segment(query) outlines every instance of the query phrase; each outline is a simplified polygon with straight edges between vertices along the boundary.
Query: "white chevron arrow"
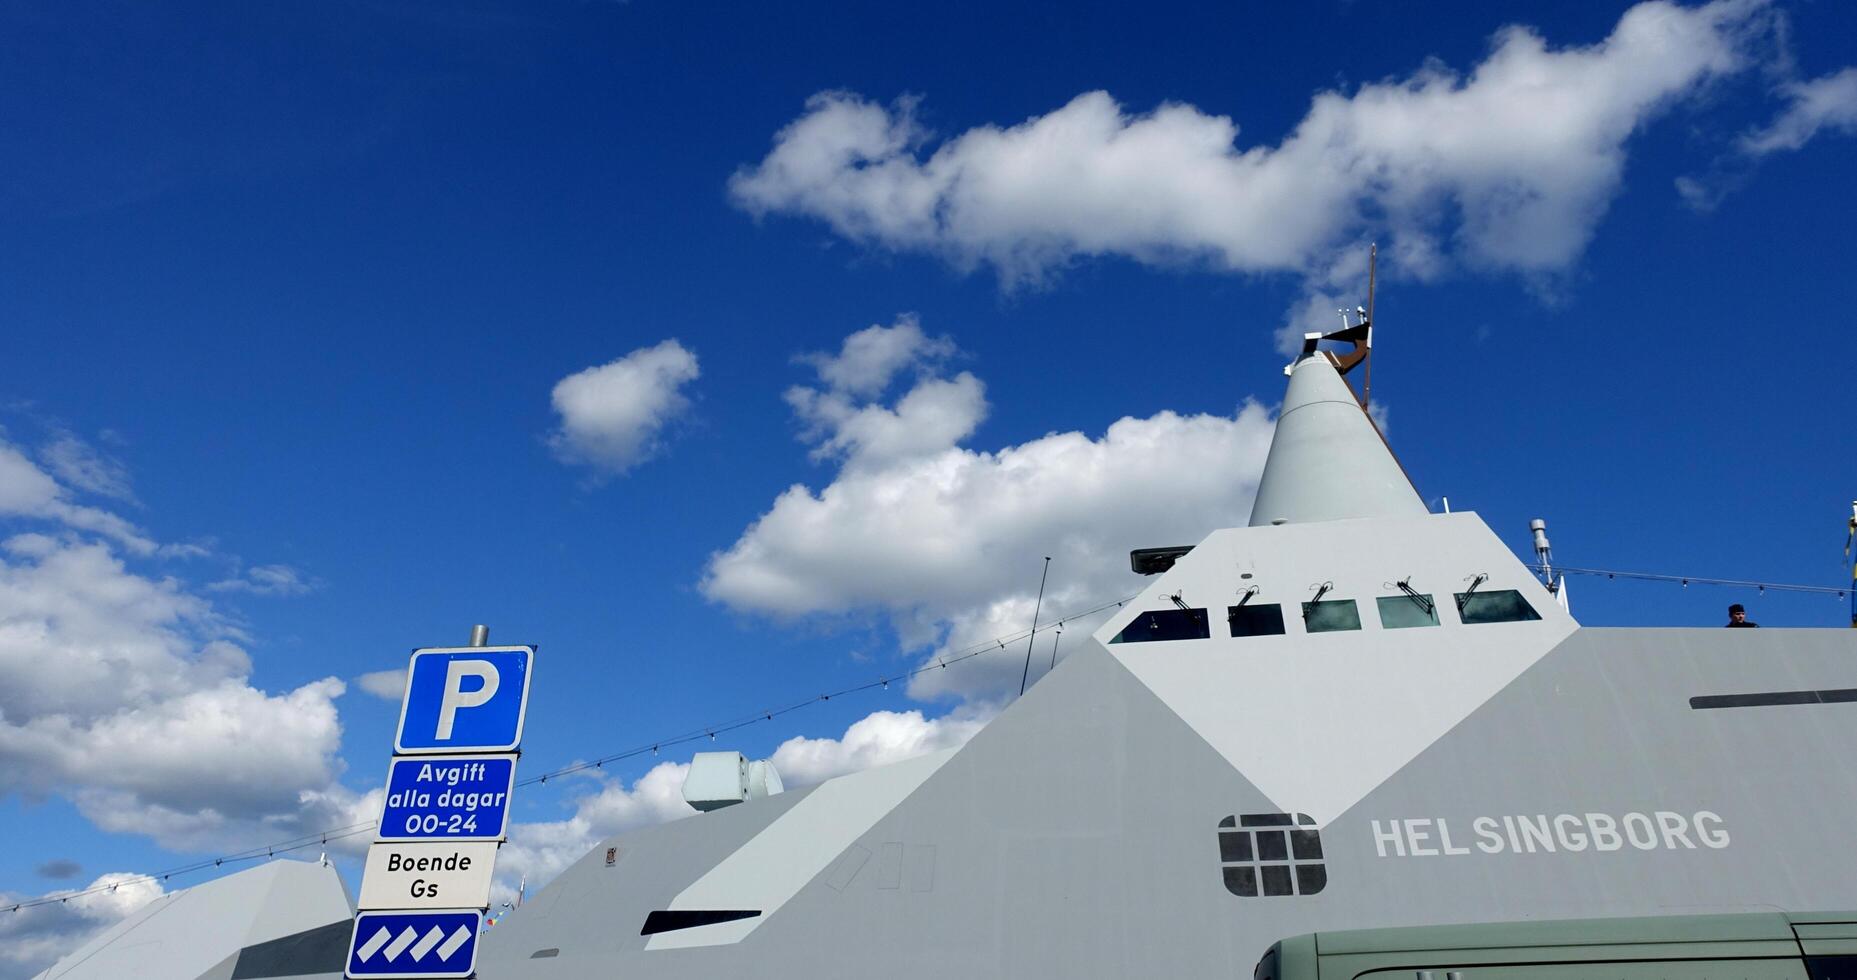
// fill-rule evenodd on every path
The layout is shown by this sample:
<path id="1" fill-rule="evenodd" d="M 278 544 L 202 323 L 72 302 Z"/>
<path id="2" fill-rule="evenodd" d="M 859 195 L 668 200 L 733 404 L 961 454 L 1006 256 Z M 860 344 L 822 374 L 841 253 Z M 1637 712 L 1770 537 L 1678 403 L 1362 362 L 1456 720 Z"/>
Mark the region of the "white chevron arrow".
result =
<path id="1" fill-rule="evenodd" d="M 421 959 L 444 938 L 444 932 L 441 927 L 434 925 L 425 935 L 411 950 L 411 957 L 415 962 Z"/>
<path id="2" fill-rule="evenodd" d="M 363 945 L 356 951 L 359 962 L 365 962 L 390 940 L 392 934 L 383 926 Z"/>
<path id="3" fill-rule="evenodd" d="M 386 960 L 392 961 L 416 939 L 417 931 L 409 925 L 384 951 Z"/>
<path id="4" fill-rule="evenodd" d="M 438 951 L 440 960 L 447 960 L 462 946 L 471 938 L 472 932 L 469 926 L 462 925 L 439 947 Z"/>

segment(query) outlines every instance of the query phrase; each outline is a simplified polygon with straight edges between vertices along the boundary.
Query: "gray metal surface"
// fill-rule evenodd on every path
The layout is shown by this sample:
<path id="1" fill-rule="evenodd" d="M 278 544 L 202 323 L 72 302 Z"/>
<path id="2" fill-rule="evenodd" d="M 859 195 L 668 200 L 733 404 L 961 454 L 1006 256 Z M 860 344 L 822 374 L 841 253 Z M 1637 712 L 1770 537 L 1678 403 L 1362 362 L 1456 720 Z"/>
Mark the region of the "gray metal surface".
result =
<path id="1" fill-rule="evenodd" d="M 1366 517 L 1424 515 L 1425 506 L 1344 381 L 1324 356 L 1302 358 L 1292 366 L 1290 379 L 1249 522 L 1253 526 Z"/>
<path id="2" fill-rule="evenodd" d="M 741 942 L 654 951 L 635 934 L 653 903 L 666 901 L 714 860 L 694 856 L 680 875 L 671 871 L 686 833 L 628 838 L 631 857 L 653 873 L 629 877 L 583 862 L 550 887 L 585 895 L 593 877 L 602 898 L 521 909 L 485 944 L 481 976 L 710 976 L 749 969 L 770 976 L 1037 976 L 1228 975 L 1247 970 L 1271 940 L 1311 930 L 1540 918 L 1847 907 L 1856 899 L 1847 819 L 1857 807 L 1857 732 L 1848 703 L 1712 710 L 1690 708 L 1689 696 L 1774 686 L 1857 687 L 1857 636 L 1838 631 L 1579 630 L 1319 832 L 1326 883 L 1317 894 L 1240 897 L 1225 888 L 1217 825 L 1228 815 L 1297 811 L 1295 801 L 1267 799 L 1101 646 L 1076 654 L 846 850 L 864 857 L 848 875 L 834 862 Z M 1620 839 L 1616 849 L 1531 846 L 1488 853 L 1475 821 L 1543 818 L 1609 816 Z M 1653 847 L 1637 847 L 1625 823 L 1640 813 L 1656 831 Z M 1402 856 L 1383 843 L 1393 824 L 1418 845 Z M 1660 814 L 1683 815 L 1686 835 L 1666 840 Z M 1233 711 L 1270 692 L 1234 690 Z M 1350 724 L 1340 703 L 1320 723 Z M 1727 838 L 1723 847 L 1706 845 L 1701 830 Z M 527 958 L 542 947 L 560 951 L 543 962 Z M 706 817 L 681 823 L 679 831 L 699 831 Z"/>
<path id="3" fill-rule="evenodd" d="M 97 936 L 38 976 L 37 980 L 98 980 L 133 977 L 145 980 L 218 980 L 309 975 L 330 971 L 340 975 L 353 906 L 335 869 L 318 863 L 278 860 L 159 898 Z M 331 946 L 330 939 L 339 932 L 340 946 Z"/>

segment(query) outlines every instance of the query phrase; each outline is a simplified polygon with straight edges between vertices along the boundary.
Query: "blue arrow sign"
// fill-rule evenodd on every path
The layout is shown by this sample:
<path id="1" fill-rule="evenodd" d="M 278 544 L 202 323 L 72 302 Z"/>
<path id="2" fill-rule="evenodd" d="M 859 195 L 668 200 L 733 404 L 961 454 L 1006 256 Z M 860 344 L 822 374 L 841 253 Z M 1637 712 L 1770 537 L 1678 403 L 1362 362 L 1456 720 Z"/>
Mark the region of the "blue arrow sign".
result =
<path id="1" fill-rule="evenodd" d="M 385 912 L 358 912 L 344 972 L 348 978 L 386 980 L 393 978 L 468 978 L 474 970 L 478 936 L 481 930 L 480 912 L 473 910 L 451 911 Z"/>
<path id="2" fill-rule="evenodd" d="M 534 653 L 533 647 L 419 649 L 412 654 L 405 698 L 395 744 L 395 753 L 486 752 L 513 752 L 520 744 Z"/>
<path id="3" fill-rule="evenodd" d="M 422 755 L 392 759 L 386 790 L 386 797 L 377 839 L 381 841 L 444 840 L 500 840 L 504 838 L 517 756 L 511 755 L 444 756 Z"/>

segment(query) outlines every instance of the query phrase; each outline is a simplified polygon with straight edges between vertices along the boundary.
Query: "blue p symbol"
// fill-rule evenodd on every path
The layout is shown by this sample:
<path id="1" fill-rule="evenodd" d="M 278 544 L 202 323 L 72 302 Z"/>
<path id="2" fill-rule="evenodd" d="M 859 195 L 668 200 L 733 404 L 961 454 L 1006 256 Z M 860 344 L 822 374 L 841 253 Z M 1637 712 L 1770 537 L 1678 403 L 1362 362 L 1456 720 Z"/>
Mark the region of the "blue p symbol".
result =
<path id="1" fill-rule="evenodd" d="M 451 740 L 457 711 L 461 708 L 479 707 L 489 701 L 496 693 L 500 684 L 498 671 L 492 663 L 482 660 L 453 660 L 448 663 L 444 691 L 441 701 L 439 717 L 435 735 L 438 740 Z M 466 677 L 475 677 L 481 682 L 477 688 L 468 692 L 462 689 Z"/>

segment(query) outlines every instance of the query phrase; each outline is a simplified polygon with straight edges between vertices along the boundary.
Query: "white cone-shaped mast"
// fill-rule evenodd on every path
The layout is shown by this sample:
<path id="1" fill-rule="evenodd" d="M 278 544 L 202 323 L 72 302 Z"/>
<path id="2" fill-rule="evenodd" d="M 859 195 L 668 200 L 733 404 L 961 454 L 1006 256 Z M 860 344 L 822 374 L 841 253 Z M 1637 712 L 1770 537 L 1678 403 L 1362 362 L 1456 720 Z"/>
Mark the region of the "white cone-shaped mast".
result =
<path id="1" fill-rule="evenodd" d="M 1428 511 L 1385 443 L 1328 357 L 1320 353 L 1304 357 L 1292 366 L 1288 386 L 1249 522 L 1251 526 L 1374 517 L 1422 515 Z"/>

